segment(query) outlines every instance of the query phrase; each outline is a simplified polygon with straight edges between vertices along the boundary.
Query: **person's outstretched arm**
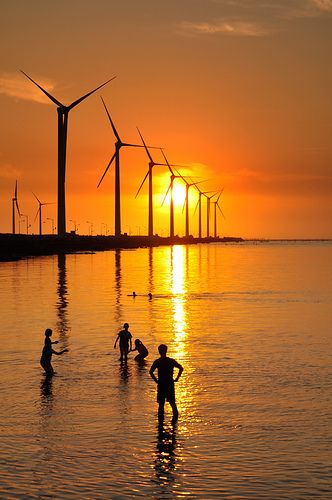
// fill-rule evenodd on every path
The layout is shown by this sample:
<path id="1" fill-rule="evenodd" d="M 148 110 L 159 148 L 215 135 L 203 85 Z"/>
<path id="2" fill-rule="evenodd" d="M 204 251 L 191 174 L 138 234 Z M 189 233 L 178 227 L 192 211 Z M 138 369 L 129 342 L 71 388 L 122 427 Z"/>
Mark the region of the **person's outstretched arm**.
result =
<path id="1" fill-rule="evenodd" d="M 119 339 L 119 334 L 116 339 L 114 344 L 114 348 L 116 348 L 116 345 Z"/>
<path id="2" fill-rule="evenodd" d="M 66 352 L 68 352 L 68 349 L 66 348 L 61 351 L 59 351 L 59 352 L 52 349 L 52 353 L 58 355 L 60 355 Z"/>

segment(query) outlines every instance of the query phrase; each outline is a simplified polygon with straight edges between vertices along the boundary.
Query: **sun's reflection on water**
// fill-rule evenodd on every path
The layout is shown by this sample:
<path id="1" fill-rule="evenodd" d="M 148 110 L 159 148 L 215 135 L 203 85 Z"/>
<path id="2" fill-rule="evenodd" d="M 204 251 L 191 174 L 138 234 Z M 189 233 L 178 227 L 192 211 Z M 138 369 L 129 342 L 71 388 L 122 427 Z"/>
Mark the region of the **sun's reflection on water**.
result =
<path id="1" fill-rule="evenodd" d="M 184 342 L 187 336 L 187 314 L 185 306 L 186 306 L 187 296 L 186 268 L 185 251 L 186 247 L 182 246 L 173 246 L 171 249 L 171 284 L 172 300 L 173 322 L 173 330 L 176 346 L 177 353 L 182 359 L 185 355 L 185 344 Z"/>
<path id="2" fill-rule="evenodd" d="M 189 335 L 188 312 L 187 308 L 188 304 L 188 278 L 189 258 L 187 246 L 173 246 L 171 249 L 171 287 L 172 297 L 173 331 L 174 345 L 171 349 L 175 354 L 176 360 L 182 364 L 184 368 L 184 372 L 176 386 L 176 393 L 177 403 L 181 417 L 182 430 L 186 429 L 189 422 L 193 417 L 193 402 L 195 390 L 191 382 L 192 365 L 190 357 L 189 342 Z"/>

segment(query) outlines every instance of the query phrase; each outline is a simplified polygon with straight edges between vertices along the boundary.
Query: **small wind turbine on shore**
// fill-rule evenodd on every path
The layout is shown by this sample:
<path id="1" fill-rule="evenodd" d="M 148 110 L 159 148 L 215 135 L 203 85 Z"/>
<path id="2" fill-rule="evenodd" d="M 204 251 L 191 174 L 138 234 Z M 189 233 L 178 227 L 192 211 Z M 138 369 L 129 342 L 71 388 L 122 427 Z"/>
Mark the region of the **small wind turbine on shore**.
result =
<path id="1" fill-rule="evenodd" d="M 135 196 L 136 199 L 138 195 L 147 178 L 148 178 L 149 182 L 148 189 L 148 236 L 151 237 L 153 236 L 153 189 L 152 172 L 154 165 L 164 165 L 166 164 L 158 163 L 154 162 L 154 161 L 139 129 L 137 128 L 139 134 L 146 152 L 149 159 L 149 166 L 148 171 L 145 176 Z"/>
<path id="2" fill-rule="evenodd" d="M 36 199 L 39 205 L 34 221 L 36 221 L 36 220 L 39 214 L 39 234 L 42 235 L 42 207 L 46 205 L 52 204 L 54 203 L 42 203 L 34 193 L 32 193 Z"/>
<path id="3" fill-rule="evenodd" d="M 142 147 L 144 146 L 130 143 L 126 143 L 122 141 L 112 119 L 104 101 L 102 97 L 101 98 L 102 101 L 110 122 L 114 134 L 116 138 L 115 145 L 115 151 L 104 172 L 98 184 L 97 188 L 99 187 L 103 180 L 106 174 L 114 159 L 115 159 L 115 236 L 121 236 L 121 214 L 120 191 L 120 149 L 123 147 Z"/>
<path id="4" fill-rule="evenodd" d="M 219 203 L 219 199 L 224 189 L 224 187 L 219 194 L 216 200 L 211 202 L 214 204 L 214 237 L 217 238 L 217 207 L 225 220 L 225 217 L 220 207 Z"/>
<path id="5" fill-rule="evenodd" d="M 73 102 L 68 106 L 64 105 L 43 88 L 23 71 L 20 71 L 46 95 L 53 103 L 57 105 L 58 123 L 58 215 L 57 228 L 58 236 L 65 237 L 66 233 L 66 219 L 65 196 L 65 186 L 66 164 L 67 138 L 68 118 L 69 111 L 75 107 L 92 94 L 115 78 L 115 77 L 112 78 Z"/>
<path id="6" fill-rule="evenodd" d="M 21 215 L 18 203 L 17 192 L 17 179 L 16 181 L 14 195 L 12 199 L 12 233 L 15 234 L 16 234 L 15 220 L 15 213 L 17 212 L 20 218 L 21 216 Z"/>
<path id="7" fill-rule="evenodd" d="M 24 214 L 21 214 L 21 218 L 25 218 L 26 224 L 26 234 L 29 234 L 29 227 L 30 227 L 29 223 L 29 219 L 28 215 Z"/>

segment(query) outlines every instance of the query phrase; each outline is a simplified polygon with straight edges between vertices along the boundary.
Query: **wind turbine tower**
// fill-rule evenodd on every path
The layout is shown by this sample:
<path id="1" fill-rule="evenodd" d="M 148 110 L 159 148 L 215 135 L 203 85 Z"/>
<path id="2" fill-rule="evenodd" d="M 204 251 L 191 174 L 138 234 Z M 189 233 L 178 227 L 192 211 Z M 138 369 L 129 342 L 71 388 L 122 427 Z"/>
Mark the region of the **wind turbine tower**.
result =
<path id="1" fill-rule="evenodd" d="M 115 78 L 115 76 L 83 96 L 73 102 L 68 106 L 64 105 L 43 88 L 23 71 L 21 71 L 24 75 L 42 91 L 53 103 L 57 105 L 58 123 L 58 214 L 57 229 L 59 237 L 65 237 L 66 233 L 66 221 L 65 198 L 65 186 L 66 164 L 67 138 L 68 118 L 69 111 L 75 107 L 92 94 Z"/>
<path id="2" fill-rule="evenodd" d="M 15 213 L 17 210 L 17 212 L 20 218 L 21 216 L 21 214 L 19 208 L 17 194 L 17 179 L 16 181 L 14 195 L 12 199 L 12 232 L 14 235 L 16 231 L 15 224 Z"/>
<path id="3" fill-rule="evenodd" d="M 116 138 L 115 147 L 115 151 L 104 172 L 98 184 L 97 188 L 99 187 L 105 176 L 114 159 L 115 159 L 115 236 L 117 237 L 121 236 L 121 214 L 120 191 L 120 149 L 123 147 L 143 147 L 140 145 L 128 143 L 124 143 L 121 139 L 116 128 L 108 110 L 104 101 L 102 97 L 101 98 L 102 101 L 110 122 L 114 134 Z"/>

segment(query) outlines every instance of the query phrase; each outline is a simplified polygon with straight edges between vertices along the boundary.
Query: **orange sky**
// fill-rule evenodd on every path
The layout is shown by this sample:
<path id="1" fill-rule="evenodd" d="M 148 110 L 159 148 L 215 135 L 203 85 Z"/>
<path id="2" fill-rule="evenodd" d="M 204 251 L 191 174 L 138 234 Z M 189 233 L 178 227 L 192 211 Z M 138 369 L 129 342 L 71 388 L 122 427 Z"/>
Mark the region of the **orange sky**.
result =
<path id="1" fill-rule="evenodd" d="M 99 96 L 103 96 L 122 139 L 129 142 L 139 142 L 136 126 L 140 128 L 148 144 L 164 147 L 170 162 L 188 166 L 180 172 L 207 180 L 201 187 L 207 191 L 224 189 L 220 200 L 225 219 L 219 216 L 218 235 L 272 238 L 332 238 L 332 157 L 331 134 L 332 102 L 332 0 L 255 1 L 203 0 L 136 1 L 78 0 L 50 2 L 14 0 L 0 3 L 1 48 L 0 72 L 0 232 L 11 232 L 11 201 L 17 179 L 20 211 L 28 215 L 32 233 L 39 230 L 34 218 L 38 207 L 32 191 L 44 202 L 56 202 L 57 168 L 57 108 L 20 73 L 20 68 L 67 105 L 113 76 L 117 78 L 69 113 L 66 194 L 68 231 L 77 223 L 79 233 L 88 234 L 92 221 L 94 234 L 114 230 L 114 171 L 112 167 L 98 190 L 96 186 L 114 150 L 114 138 Z M 122 232 L 147 233 L 147 185 L 135 200 L 135 194 L 147 169 L 147 159 L 143 150 L 123 149 L 121 158 Z M 166 235 L 169 230 L 168 204 L 161 205 L 169 180 L 166 167 L 154 167 L 155 232 Z M 56 204 L 44 207 L 44 232 L 51 232 L 51 218 L 56 219 Z M 180 199 L 176 211 L 176 233 L 184 235 L 184 215 Z M 192 234 L 197 235 L 197 214 L 193 214 L 197 198 L 192 189 L 190 226 Z M 22 219 L 21 232 L 27 231 Z M 205 204 L 203 219 L 205 231 Z"/>

